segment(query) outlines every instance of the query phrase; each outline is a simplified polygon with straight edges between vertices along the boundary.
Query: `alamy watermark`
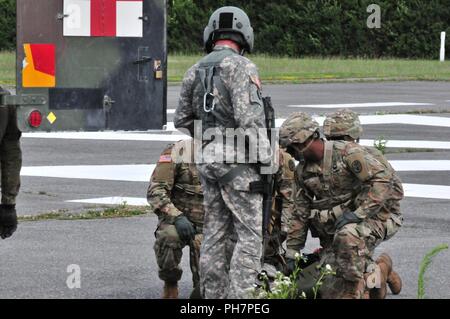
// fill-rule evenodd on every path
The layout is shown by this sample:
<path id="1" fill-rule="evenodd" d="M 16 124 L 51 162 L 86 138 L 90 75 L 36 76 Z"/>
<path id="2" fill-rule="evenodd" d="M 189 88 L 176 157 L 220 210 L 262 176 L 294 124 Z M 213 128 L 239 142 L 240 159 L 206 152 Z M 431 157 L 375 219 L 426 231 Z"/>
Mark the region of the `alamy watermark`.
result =
<path id="1" fill-rule="evenodd" d="M 70 275 L 67 277 L 66 284 L 69 289 L 80 289 L 81 287 L 81 267 L 76 264 L 72 264 L 67 267 L 67 271 Z"/>
<path id="2" fill-rule="evenodd" d="M 380 29 L 381 27 L 381 7 L 376 4 L 372 4 L 367 7 L 367 13 L 371 13 L 369 17 L 367 19 L 367 27 L 370 29 Z"/>

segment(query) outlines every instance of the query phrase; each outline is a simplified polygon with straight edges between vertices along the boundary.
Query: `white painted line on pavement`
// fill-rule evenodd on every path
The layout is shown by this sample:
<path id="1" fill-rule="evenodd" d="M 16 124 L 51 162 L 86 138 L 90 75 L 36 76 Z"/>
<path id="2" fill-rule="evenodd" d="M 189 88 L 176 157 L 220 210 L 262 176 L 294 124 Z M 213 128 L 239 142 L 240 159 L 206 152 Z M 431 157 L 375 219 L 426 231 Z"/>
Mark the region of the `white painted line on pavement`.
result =
<path id="1" fill-rule="evenodd" d="M 21 176 L 34 177 L 60 178 L 73 179 L 100 180 L 135 182 L 148 182 L 153 171 L 156 165 L 104 165 L 72 166 L 48 166 L 22 167 Z M 389 161 L 397 171 L 425 171 L 450 171 L 450 160 L 433 160 L 427 161 L 424 160 L 420 161 Z"/>
<path id="2" fill-rule="evenodd" d="M 127 205 L 136 206 L 147 206 L 148 204 L 147 200 L 145 198 L 127 197 L 107 197 L 103 198 L 88 199 L 82 200 L 71 200 L 66 202 L 78 203 L 93 204 L 114 205 L 123 205 L 125 202 Z"/>
<path id="3" fill-rule="evenodd" d="M 176 110 L 177 109 L 167 109 L 167 114 L 175 114 Z"/>
<path id="4" fill-rule="evenodd" d="M 432 199 L 445 199 L 450 200 L 450 186 L 431 185 L 415 184 L 403 184 L 404 191 L 405 191 L 405 197 L 425 198 Z"/>
<path id="5" fill-rule="evenodd" d="M 395 124 L 412 125 L 423 126 L 446 127 L 450 127 L 450 118 L 448 117 L 427 116 L 419 115 L 397 114 L 388 114 L 386 115 L 367 115 L 359 116 L 362 125 L 384 125 Z M 316 116 L 312 117 L 322 126 L 325 119 L 325 117 Z M 173 122 L 169 122 L 167 125 L 167 131 L 171 131 L 176 130 Z M 286 119 L 276 119 L 276 127 L 280 127 Z"/>
<path id="6" fill-rule="evenodd" d="M 403 184 L 404 189 L 405 193 L 405 197 L 414 198 L 439 199 L 446 200 L 450 200 L 450 186 L 431 185 L 415 184 Z M 146 198 L 126 197 L 107 197 L 105 198 L 99 198 L 76 200 L 71 200 L 66 202 L 77 203 L 93 204 L 114 205 L 121 205 L 125 203 L 132 206 L 144 206 L 148 205 Z"/>
<path id="7" fill-rule="evenodd" d="M 49 166 L 27 167 L 22 167 L 21 176 L 36 177 L 58 178 L 75 179 L 98 180 L 118 181 L 135 182 L 149 182 L 152 173 L 156 165 L 91 165 L 87 166 Z"/>
<path id="8" fill-rule="evenodd" d="M 34 133 L 24 133 L 22 137 L 26 138 L 53 139 L 62 139 L 85 140 L 99 140 L 144 141 L 154 141 L 171 142 L 175 142 L 180 140 L 189 138 L 189 137 L 180 133 L 176 133 L 176 135 L 174 130 L 172 133 L 161 134 L 143 133 L 112 132 L 54 132 L 48 133 L 44 132 Z"/>
<path id="9" fill-rule="evenodd" d="M 359 108 L 380 107 L 384 107 L 407 106 L 431 106 L 435 104 L 427 103 L 418 103 L 398 102 L 376 102 L 372 103 L 360 103 L 338 104 L 319 104 L 297 105 L 288 105 L 288 107 L 295 108 L 318 108 L 325 109 L 346 108 Z"/>
<path id="10" fill-rule="evenodd" d="M 389 161 L 389 162 L 397 172 L 415 172 L 436 171 L 450 171 L 450 160 L 400 160 L 396 161 L 396 160 Z M 450 179 L 450 174 L 449 177 Z"/>
<path id="11" fill-rule="evenodd" d="M 95 140 L 112 140 L 135 141 L 163 141 L 172 142 L 189 138 L 182 134 L 175 129 L 173 122 L 168 122 L 166 130 L 163 134 L 159 134 L 143 132 L 105 131 L 107 132 L 44 132 L 24 133 L 23 138 L 55 139 Z M 450 127 L 450 118 L 446 117 L 420 116 L 416 115 L 375 115 L 371 116 L 360 116 L 361 123 L 364 125 L 389 124 L 398 124 L 423 126 Z M 280 127 L 286 119 L 276 119 L 276 127 Z M 324 117 L 314 117 L 322 126 L 325 119 Z"/>
<path id="12" fill-rule="evenodd" d="M 440 141 L 424 141 L 402 140 L 388 140 L 386 146 L 393 148 L 402 148 L 425 149 L 450 149 L 450 142 Z M 374 140 L 360 140 L 360 144 L 365 146 L 369 146 L 374 147 Z"/>

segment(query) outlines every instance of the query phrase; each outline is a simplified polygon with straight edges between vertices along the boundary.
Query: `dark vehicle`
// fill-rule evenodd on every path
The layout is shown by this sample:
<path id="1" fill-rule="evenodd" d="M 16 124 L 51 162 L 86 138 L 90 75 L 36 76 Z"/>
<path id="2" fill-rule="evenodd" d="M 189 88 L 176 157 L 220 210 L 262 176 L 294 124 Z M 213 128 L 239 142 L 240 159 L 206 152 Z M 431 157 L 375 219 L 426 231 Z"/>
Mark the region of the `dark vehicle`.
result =
<path id="1" fill-rule="evenodd" d="M 17 96 L 9 97 L 8 101 L 20 107 L 18 111 L 19 128 L 24 131 L 97 130 L 138 130 L 161 129 L 166 123 L 166 93 L 167 89 L 166 72 L 167 61 L 166 40 L 166 0 L 17 0 Z"/>

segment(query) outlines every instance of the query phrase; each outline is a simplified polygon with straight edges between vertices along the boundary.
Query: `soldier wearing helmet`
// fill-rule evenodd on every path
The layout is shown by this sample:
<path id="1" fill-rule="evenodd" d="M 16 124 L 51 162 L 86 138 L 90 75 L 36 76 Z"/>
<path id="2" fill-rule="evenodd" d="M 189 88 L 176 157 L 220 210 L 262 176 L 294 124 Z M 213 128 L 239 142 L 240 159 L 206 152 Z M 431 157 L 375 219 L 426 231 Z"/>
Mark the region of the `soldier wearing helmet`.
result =
<path id="1" fill-rule="evenodd" d="M 363 133 L 363 129 L 358 114 L 350 109 L 341 109 L 335 112 L 327 114 L 324 123 L 323 129 L 325 137 L 330 141 L 334 141 L 341 140 L 358 143 Z M 387 168 L 386 169 L 392 172 L 394 182 L 397 189 L 401 189 L 401 181 L 399 177 L 384 155 L 379 150 L 374 147 L 363 147 Z M 388 273 L 383 274 L 383 278 L 384 278 L 394 294 L 400 293 L 402 287 L 402 283 L 399 275 L 393 270 Z M 376 264 L 381 265 L 381 269 L 388 272 L 389 268 L 388 265 L 383 265 L 383 263 L 391 264 L 390 268 L 392 268 L 392 259 L 385 253 L 377 259 Z M 387 289 L 381 289 L 377 291 L 371 291 L 371 297 L 384 298 Z M 398 228 L 397 224 L 392 218 L 387 222 L 387 227 Z M 388 233 L 394 233 L 395 229 L 389 229 Z"/>
<path id="2" fill-rule="evenodd" d="M 329 140 L 338 140 L 355 141 L 359 142 L 361 136 L 363 131 L 362 126 L 357 113 L 352 111 L 348 109 L 343 109 L 337 111 L 333 113 L 327 114 L 326 118 L 324 122 L 323 129 L 325 137 Z"/>
<path id="3" fill-rule="evenodd" d="M 271 150 L 268 137 L 256 133 L 265 130 L 265 117 L 258 68 L 242 54 L 252 51 L 254 38 L 249 18 L 245 12 L 235 7 L 222 7 L 213 13 L 204 31 L 204 44 L 207 55 L 187 71 L 183 81 L 179 102 L 174 121 L 176 128 L 181 129 L 193 136 L 198 144 L 202 146 L 202 156 L 206 155 L 211 146 L 221 142 L 219 138 L 207 138 L 205 133 L 213 131 L 227 137 L 230 129 L 243 130 L 250 133 L 246 137 L 254 143 L 245 143 L 244 147 L 228 144 L 228 140 L 219 147 L 214 148 L 215 156 L 206 160 L 199 160 L 197 164 L 203 188 L 205 213 L 204 236 L 200 254 L 200 289 L 203 297 L 216 299 L 229 298 L 247 298 L 261 268 L 262 248 L 262 194 L 250 192 L 250 184 L 261 181 L 258 167 L 248 161 L 250 145 L 257 145 L 258 163 L 271 163 Z M 231 258 L 226 252 L 226 245 L 236 235 Z M 237 159 L 245 157 L 245 163 Z"/>
<path id="4" fill-rule="evenodd" d="M 15 207 L 16 203 L 16 198 L 18 194 L 20 186 L 20 172 L 22 164 L 22 154 L 20 144 L 21 133 L 17 125 L 17 114 L 14 106 L 2 106 L 2 99 L 4 95 L 9 95 L 9 93 L 0 87 L 0 165 L 1 187 L 0 222 L 0 238 L 5 239 L 11 237 L 17 228 L 17 216 Z"/>
<path id="5" fill-rule="evenodd" d="M 326 261 L 333 264 L 337 274 L 331 282 L 325 281 L 322 291 L 322 298 L 363 298 L 365 289 L 366 260 L 380 243 L 391 238 L 402 224 L 402 216 L 399 209 L 399 203 L 403 196 L 402 185 L 397 182 L 395 173 L 384 165 L 364 148 L 354 142 L 340 141 L 325 141 L 320 138 L 318 123 L 305 113 L 293 113 L 283 124 L 280 130 L 280 142 L 300 163 L 296 169 L 296 179 L 299 190 L 295 198 L 296 208 L 287 242 L 287 257 L 291 258 L 305 247 L 308 230 L 319 239 L 324 250 L 329 252 L 322 255 L 333 257 Z M 390 274 L 391 269 L 386 269 L 385 274 Z"/>

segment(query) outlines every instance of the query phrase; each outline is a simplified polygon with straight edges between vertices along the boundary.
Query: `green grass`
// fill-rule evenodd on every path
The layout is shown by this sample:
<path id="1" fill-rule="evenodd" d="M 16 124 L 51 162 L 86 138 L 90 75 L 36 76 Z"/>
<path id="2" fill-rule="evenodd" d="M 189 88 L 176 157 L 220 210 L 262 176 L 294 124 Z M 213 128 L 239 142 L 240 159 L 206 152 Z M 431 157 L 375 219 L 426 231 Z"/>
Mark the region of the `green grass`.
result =
<path id="1" fill-rule="evenodd" d="M 19 217 L 19 221 L 24 222 L 30 222 L 48 220 L 85 220 L 102 219 L 121 218 L 139 216 L 144 215 L 148 213 L 148 208 L 144 207 L 131 207 L 124 204 L 118 206 L 99 209 L 92 209 L 85 212 L 75 214 L 73 213 L 69 213 L 65 210 L 61 210 L 53 212 L 45 213 L 37 215 L 28 215 Z"/>
<path id="2" fill-rule="evenodd" d="M 319 58 L 306 58 L 302 59 L 280 58 L 265 56 L 250 56 L 249 58 L 257 64 L 260 70 L 260 75 L 263 82 L 270 83 L 296 83 L 353 80 L 357 81 L 366 80 L 436 80 L 450 81 L 450 61 L 442 63 L 438 61 L 388 59 L 374 60 L 329 58 L 325 59 Z M 175 55 L 169 55 L 169 60 L 168 77 L 170 82 L 180 82 L 185 71 L 198 60 L 200 56 Z"/>
<path id="3" fill-rule="evenodd" d="M 263 83 L 296 83 L 342 81 L 385 80 L 436 80 L 450 81 L 450 61 L 443 63 L 436 61 L 391 59 L 371 60 L 362 59 L 322 58 L 307 58 L 299 59 L 275 57 L 260 55 L 248 56 L 258 65 Z M 169 56 L 168 77 L 170 83 L 180 83 L 188 68 L 198 61 L 202 57 L 198 55 L 189 55 L 173 54 Z M 15 52 L 0 52 L 0 85 L 15 85 Z"/>
<path id="4" fill-rule="evenodd" d="M 16 78 L 15 75 L 15 53 L 7 52 L 0 52 L 0 85 L 15 85 Z"/>
<path id="5" fill-rule="evenodd" d="M 443 251 L 448 249 L 450 247 L 446 244 L 445 244 L 438 246 L 433 249 L 429 252 L 427 254 L 423 259 L 420 266 L 418 284 L 418 299 L 425 299 L 426 295 L 425 294 L 425 285 L 426 283 L 425 274 L 428 268 L 431 266 L 433 258 L 438 254 Z"/>

